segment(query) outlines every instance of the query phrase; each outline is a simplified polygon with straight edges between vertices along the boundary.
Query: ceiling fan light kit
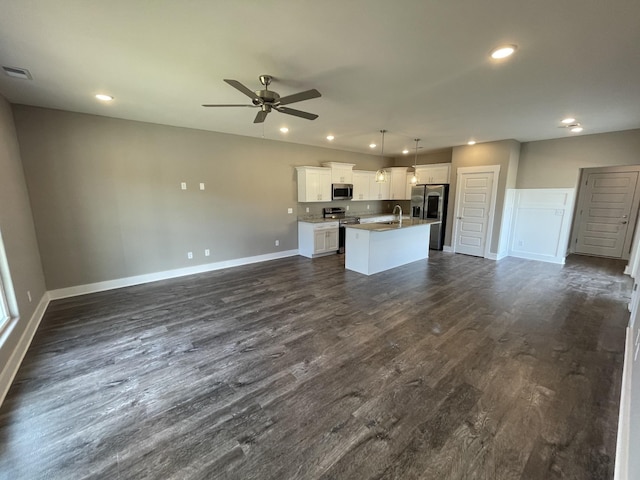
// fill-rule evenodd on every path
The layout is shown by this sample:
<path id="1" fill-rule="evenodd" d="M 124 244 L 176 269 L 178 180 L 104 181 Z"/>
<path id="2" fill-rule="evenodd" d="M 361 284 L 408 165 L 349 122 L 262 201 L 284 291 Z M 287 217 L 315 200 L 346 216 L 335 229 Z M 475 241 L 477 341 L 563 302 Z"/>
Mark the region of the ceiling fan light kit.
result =
<path id="1" fill-rule="evenodd" d="M 263 123 L 269 113 L 275 110 L 282 113 L 310 120 L 315 120 L 319 115 L 290 108 L 283 106 L 302 101 L 321 97 L 320 91 L 313 89 L 282 97 L 276 92 L 268 89 L 273 79 L 271 75 L 262 75 L 258 78 L 265 89 L 252 91 L 237 80 L 229 79 L 224 79 L 225 82 L 250 98 L 253 105 L 239 104 L 204 104 L 203 107 L 238 107 L 261 108 L 254 119 L 254 123 Z"/>

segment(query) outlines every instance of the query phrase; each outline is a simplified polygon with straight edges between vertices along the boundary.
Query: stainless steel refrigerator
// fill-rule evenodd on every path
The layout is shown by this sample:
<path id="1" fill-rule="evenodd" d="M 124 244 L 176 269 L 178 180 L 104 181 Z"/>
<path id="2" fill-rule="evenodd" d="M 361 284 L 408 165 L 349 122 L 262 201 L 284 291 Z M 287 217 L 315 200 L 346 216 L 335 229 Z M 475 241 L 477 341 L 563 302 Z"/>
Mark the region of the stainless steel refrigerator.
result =
<path id="1" fill-rule="evenodd" d="M 431 224 L 430 242 L 429 249 L 442 250 L 444 243 L 449 185 L 445 184 L 432 185 L 430 184 L 412 186 L 411 199 L 411 217 L 416 218 L 433 220 L 432 219 L 440 220 L 440 224 Z"/>

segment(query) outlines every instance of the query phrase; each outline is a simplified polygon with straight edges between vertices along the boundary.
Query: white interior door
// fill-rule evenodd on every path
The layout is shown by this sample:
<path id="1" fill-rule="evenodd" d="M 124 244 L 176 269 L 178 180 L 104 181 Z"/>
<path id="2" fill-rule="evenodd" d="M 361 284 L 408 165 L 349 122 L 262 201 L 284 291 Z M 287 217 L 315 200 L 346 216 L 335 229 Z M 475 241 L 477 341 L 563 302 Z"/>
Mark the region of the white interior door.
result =
<path id="1" fill-rule="evenodd" d="M 625 244 L 631 232 L 629 228 L 634 198 L 638 181 L 638 172 L 629 171 L 612 173 L 592 173 L 587 175 L 587 179 L 580 192 L 580 209 L 578 218 L 579 224 L 575 247 L 575 253 L 622 258 Z"/>
<path id="2" fill-rule="evenodd" d="M 456 212 L 454 235 L 454 252 L 476 256 L 485 257 L 488 253 L 488 245 L 495 201 L 495 183 L 499 167 L 491 166 L 484 169 L 480 167 L 460 168 L 457 175 Z"/>

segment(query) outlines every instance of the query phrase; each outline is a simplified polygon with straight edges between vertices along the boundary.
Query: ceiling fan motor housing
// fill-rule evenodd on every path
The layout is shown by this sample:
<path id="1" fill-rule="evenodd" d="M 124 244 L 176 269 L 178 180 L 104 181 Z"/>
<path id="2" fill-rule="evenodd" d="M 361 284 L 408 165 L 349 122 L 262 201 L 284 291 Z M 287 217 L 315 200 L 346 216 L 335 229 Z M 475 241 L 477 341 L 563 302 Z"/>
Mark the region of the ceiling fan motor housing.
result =
<path id="1" fill-rule="evenodd" d="M 261 102 L 256 99 L 253 99 L 253 103 L 256 105 L 263 103 L 275 104 L 279 102 L 280 96 L 279 94 L 273 91 L 265 90 L 258 90 L 254 93 L 263 101 Z"/>

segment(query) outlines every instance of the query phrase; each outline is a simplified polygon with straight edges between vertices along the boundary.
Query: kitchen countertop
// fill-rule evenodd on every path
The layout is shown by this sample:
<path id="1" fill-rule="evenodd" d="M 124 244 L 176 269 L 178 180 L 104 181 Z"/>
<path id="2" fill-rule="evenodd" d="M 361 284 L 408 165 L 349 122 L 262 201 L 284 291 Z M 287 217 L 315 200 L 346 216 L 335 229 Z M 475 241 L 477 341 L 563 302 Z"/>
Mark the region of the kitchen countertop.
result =
<path id="1" fill-rule="evenodd" d="M 298 217 L 298 222 L 314 223 L 338 222 L 341 219 L 335 218 L 325 218 L 315 216 L 317 217 Z M 357 217 L 361 219 L 381 218 L 382 219 L 391 218 L 396 216 L 390 213 L 379 213 L 375 214 L 358 214 L 346 215 L 347 218 L 352 217 Z M 406 220 L 410 220 L 408 216 L 403 216 L 403 222 Z"/>
<path id="2" fill-rule="evenodd" d="M 347 228 L 351 228 L 376 232 L 381 232 L 393 230 L 398 230 L 423 225 L 428 225 L 441 223 L 441 220 L 431 220 L 409 219 L 403 219 L 401 223 L 394 222 L 390 224 L 386 223 L 349 224 L 344 226 Z"/>

